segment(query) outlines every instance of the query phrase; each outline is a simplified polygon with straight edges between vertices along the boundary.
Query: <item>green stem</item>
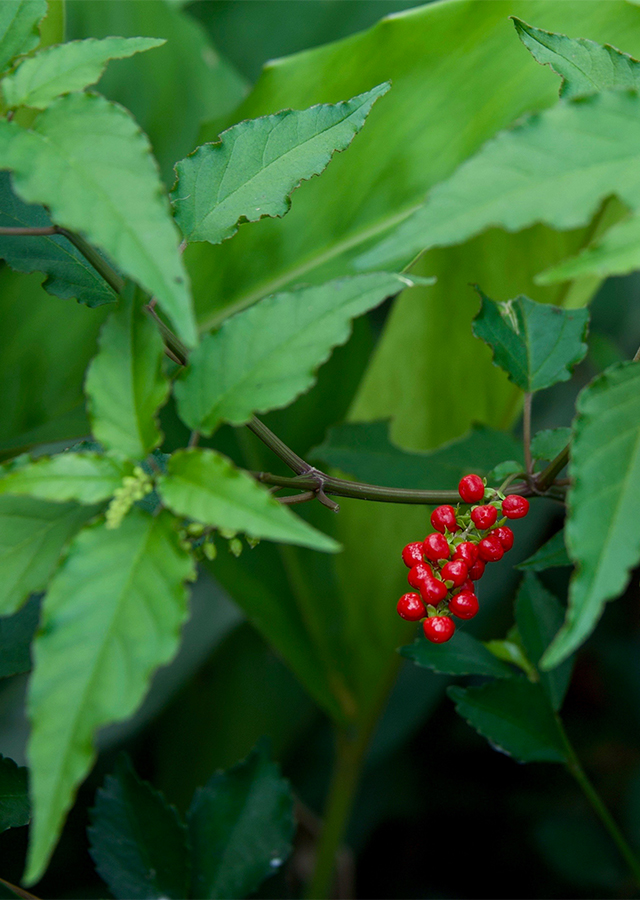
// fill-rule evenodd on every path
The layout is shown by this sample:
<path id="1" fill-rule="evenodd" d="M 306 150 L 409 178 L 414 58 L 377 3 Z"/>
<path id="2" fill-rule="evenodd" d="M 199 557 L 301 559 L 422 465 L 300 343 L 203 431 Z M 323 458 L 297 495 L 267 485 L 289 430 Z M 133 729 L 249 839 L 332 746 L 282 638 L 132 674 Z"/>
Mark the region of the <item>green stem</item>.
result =
<path id="1" fill-rule="evenodd" d="M 559 454 L 549 464 L 540 474 L 535 480 L 536 486 L 538 490 L 543 491 L 549 488 L 559 473 L 567 464 L 569 460 L 570 450 L 570 444 L 567 444 Z"/>
<path id="2" fill-rule="evenodd" d="M 257 417 L 253 416 L 251 420 L 247 423 L 247 427 L 261 440 L 286 464 L 298 475 L 308 474 L 313 469 L 264 424 Z"/>
<path id="3" fill-rule="evenodd" d="M 113 289 L 117 294 L 121 293 L 125 285 L 125 281 L 103 258 L 89 243 L 76 233 L 60 227 L 56 227 L 56 232 L 69 240 Z"/>
<path id="4" fill-rule="evenodd" d="M 533 469 L 531 451 L 531 421 L 532 393 L 526 392 L 524 396 L 523 423 L 523 438 L 524 448 L 525 466 L 527 474 L 531 476 Z"/>

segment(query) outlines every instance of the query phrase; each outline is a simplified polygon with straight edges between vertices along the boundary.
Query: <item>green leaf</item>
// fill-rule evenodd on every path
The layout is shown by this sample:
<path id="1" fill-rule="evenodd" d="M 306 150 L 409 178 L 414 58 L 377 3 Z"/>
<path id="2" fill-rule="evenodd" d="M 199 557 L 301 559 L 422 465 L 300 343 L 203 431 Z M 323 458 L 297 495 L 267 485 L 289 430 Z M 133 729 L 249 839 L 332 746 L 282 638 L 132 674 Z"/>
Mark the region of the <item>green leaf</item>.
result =
<path id="1" fill-rule="evenodd" d="M 400 654 L 413 661 L 416 665 L 427 668 L 438 673 L 454 675 L 475 675 L 499 678 L 509 678 L 515 675 L 514 669 L 503 662 L 488 650 L 483 643 L 464 631 L 460 631 L 455 635 L 455 639 L 442 645 L 433 645 L 421 636 L 411 645 L 400 648 Z"/>
<path id="2" fill-rule="evenodd" d="M 4 0 L 0 5 L 0 72 L 5 71 L 14 57 L 28 53 L 38 45 L 40 38 L 37 27 L 38 23 L 47 14 L 47 5 L 46 0 Z"/>
<path id="3" fill-rule="evenodd" d="M 607 601 L 617 597 L 627 585 L 631 569 L 636 566 L 640 557 L 640 522 L 636 514 L 640 501 L 640 364 L 629 362 L 611 368 L 597 378 L 580 393 L 576 406 L 570 466 L 571 485 L 568 497 L 569 513 L 566 528 L 566 541 L 569 554 L 578 567 L 571 581 L 566 621 L 543 659 L 543 668 L 555 667 L 584 642 L 596 625 Z"/>
<path id="4" fill-rule="evenodd" d="M 571 368 L 583 359 L 587 352 L 586 335 L 590 313 L 586 309 L 566 310 L 547 304 L 537 303 L 524 296 L 504 302 L 495 302 L 479 291 L 481 298 L 481 308 L 473 323 L 473 334 L 490 345 L 494 353 L 494 363 L 507 372 L 510 379 L 525 392 L 538 391 L 571 377 Z"/>
<path id="5" fill-rule="evenodd" d="M 219 243 L 235 234 L 241 221 L 255 222 L 264 217 L 282 217 L 289 211 L 291 204 L 290 194 L 305 180 L 322 173 L 330 161 L 334 152 L 345 150 L 362 127 L 375 101 L 389 90 L 390 84 L 384 83 L 363 94 L 334 105 L 318 105 L 302 111 L 286 110 L 274 115 L 243 122 L 221 133 L 219 143 L 204 145 L 176 164 L 177 183 L 171 195 L 176 211 L 176 219 L 186 240 Z"/>
<path id="6" fill-rule="evenodd" d="M 185 378 L 176 384 L 175 393 L 181 418 L 192 428 L 210 435 L 223 420 L 237 425 L 246 422 L 254 412 L 263 412 L 286 406 L 315 383 L 315 370 L 328 359 L 333 348 L 346 343 L 351 333 L 351 321 L 405 287 L 425 280 L 381 273 L 341 279 L 316 287 L 304 287 L 290 293 L 278 294 L 264 299 L 247 310 L 225 321 L 219 331 L 205 338 L 191 356 Z"/>
<path id="7" fill-rule="evenodd" d="M 123 754 L 118 760 L 114 774 L 108 776 L 96 796 L 96 803 L 90 814 L 91 824 L 88 830 L 90 852 L 98 873 L 108 886 L 114 897 L 126 900 L 147 900 L 151 898 L 184 898 L 189 896 L 189 863 L 186 830 L 173 806 L 169 805 L 162 794 L 137 776 L 128 757 Z"/>
<path id="8" fill-rule="evenodd" d="M 560 709 L 570 681 L 572 671 L 573 661 L 569 658 L 560 666 L 550 672 L 540 671 L 539 663 L 545 651 L 561 625 L 564 617 L 564 610 L 554 595 L 547 591 L 535 575 L 531 573 L 526 573 L 521 583 L 516 600 L 516 621 L 520 637 L 528 658 L 539 671 L 540 682 L 554 710 Z"/>
<path id="9" fill-rule="evenodd" d="M 26 878 L 32 883 L 39 879 L 46 866 L 75 793 L 96 758 L 92 740 L 97 728 L 132 715 L 147 691 L 153 671 L 170 660 L 177 650 L 181 628 L 187 616 L 185 581 L 193 576 L 193 563 L 182 548 L 169 513 L 154 518 L 134 508 L 117 529 L 109 530 L 101 523 L 85 528 L 72 543 L 66 558 L 53 579 L 44 601 L 41 628 L 34 646 L 34 667 L 27 706 L 32 727 L 28 751 L 34 817 Z"/>
<path id="10" fill-rule="evenodd" d="M 98 354 L 89 367 L 85 384 L 93 434 L 106 448 L 134 459 L 142 459 L 163 440 L 154 414 L 166 401 L 169 390 L 169 382 L 163 371 L 164 344 L 157 328 L 144 309 L 144 298 L 130 286 L 121 297 L 118 307 L 109 317 L 100 334 Z"/>
<path id="11" fill-rule="evenodd" d="M 311 451 L 311 457 L 327 463 L 355 476 L 359 481 L 405 488 L 444 490 L 456 488 L 462 475 L 472 472 L 484 475 L 499 461 L 514 454 L 521 455 L 522 449 L 518 441 L 509 434 L 481 426 L 476 427 L 469 433 L 429 452 L 417 453 L 406 451 L 392 443 L 389 438 L 389 421 L 361 423 L 346 423 L 330 428 L 323 443 Z"/>
<path id="12" fill-rule="evenodd" d="M 296 544 L 333 553 L 340 548 L 332 539 L 313 528 L 272 497 L 267 490 L 246 473 L 236 468 L 227 458 L 212 450 L 194 448 L 175 452 L 167 462 L 167 474 L 158 479 L 158 490 L 164 503 L 178 515 L 191 518 L 208 526 L 245 532 L 252 537 Z"/>
<path id="13" fill-rule="evenodd" d="M 48 107 L 58 96 L 83 89 L 99 80 L 109 60 L 125 58 L 160 46 L 166 42 L 162 39 L 137 37 L 133 38 L 110 37 L 102 40 L 91 39 L 70 42 L 47 48 L 21 63 L 18 68 L 2 80 L 2 92 L 8 108 L 24 106 L 42 110 Z"/>
<path id="14" fill-rule="evenodd" d="M 551 707 L 540 684 L 535 684 L 522 677 L 505 680 L 497 680 L 478 687 L 450 687 L 447 692 L 456 705 L 456 711 L 494 747 L 521 762 L 566 762 L 566 753 L 560 730 Z"/>
<path id="15" fill-rule="evenodd" d="M 154 295 L 184 341 L 190 345 L 195 343 L 196 333 L 187 280 L 178 249 L 178 233 L 171 219 L 148 141 L 127 111 L 94 94 L 76 93 L 59 99 L 38 116 L 31 131 L 22 129 L 14 122 L 0 121 L 0 167 L 13 169 L 13 186 L 24 202 L 45 204 L 57 224 L 80 232 L 108 254 L 122 271 L 140 283 L 145 290 Z"/>
<path id="16" fill-rule="evenodd" d="M 531 556 L 515 567 L 521 570 L 536 572 L 555 567 L 571 566 L 573 565 L 567 553 L 565 546 L 564 529 L 561 529 Z"/>
<path id="17" fill-rule="evenodd" d="M 133 466 L 96 453 L 67 451 L 52 457 L 44 457 L 12 469 L 0 477 L 0 495 L 28 496 L 40 499 L 60 502 L 74 500 L 84 504 L 93 504 L 109 499 L 120 486 L 125 475 L 131 474 Z"/>
<path id="18" fill-rule="evenodd" d="M 279 868 L 291 852 L 294 829 L 293 798 L 289 783 L 282 777 L 276 764 L 270 761 L 264 749 L 259 744 L 245 760 L 227 771 L 214 774 L 205 786 L 197 790 L 188 813 L 188 825 L 192 849 L 193 895 L 210 900 L 216 898 L 241 899 L 254 892 L 262 882 Z"/>
<path id="19" fill-rule="evenodd" d="M 1 496 L 0 501 L 0 615 L 10 615 L 18 609 L 31 593 L 44 589 L 68 541 L 83 525 L 99 511 L 99 507 L 84 507 L 74 503 L 49 503 L 29 497 Z"/>
<path id="20" fill-rule="evenodd" d="M 28 791 L 28 770 L 24 767 L 18 767 L 14 761 L 0 754 L 0 833 L 11 827 L 19 827 L 28 824 L 30 817 L 30 809 Z"/>
<path id="21" fill-rule="evenodd" d="M 534 459 L 553 460 L 564 448 L 569 442 L 571 438 L 571 429 L 566 427 L 558 427 L 558 428 L 543 430 L 536 433 L 531 440 L 531 454 Z"/>
<path id="22" fill-rule="evenodd" d="M 540 64 L 547 65 L 562 78 L 560 96 L 566 99 L 614 88 L 640 88 L 640 63 L 632 57 L 607 44 L 603 46 L 591 40 L 570 38 L 565 35 L 546 31 L 527 24 L 516 16 L 512 17 L 518 35 L 523 43 Z"/>
<path id="23" fill-rule="evenodd" d="M 0 678 L 4 678 L 30 671 L 32 665 L 31 660 L 30 647 L 39 621 L 40 603 L 38 597 L 32 597 L 22 609 L 10 616 L 0 616 Z"/>

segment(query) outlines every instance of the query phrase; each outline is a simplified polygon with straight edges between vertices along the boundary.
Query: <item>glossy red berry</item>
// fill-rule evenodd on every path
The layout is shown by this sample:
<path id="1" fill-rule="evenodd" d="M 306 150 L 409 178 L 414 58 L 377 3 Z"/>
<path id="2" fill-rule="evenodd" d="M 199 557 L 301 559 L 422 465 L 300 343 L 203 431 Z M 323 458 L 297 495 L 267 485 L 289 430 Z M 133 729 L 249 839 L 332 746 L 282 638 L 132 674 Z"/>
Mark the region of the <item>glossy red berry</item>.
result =
<path id="1" fill-rule="evenodd" d="M 450 617 L 440 616 L 434 616 L 426 619 L 423 623 L 423 627 L 426 639 L 434 643 L 443 643 L 449 640 L 453 635 L 455 631 L 455 624 Z"/>
<path id="2" fill-rule="evenodd" d="M 507 518 L 512 519 L 518 519 L 526 516 L 529 510 L 529 501 L 524 497 L 515 494 L 506 496 L 502 503 L 502 511 Z"/>
<path id="3" fill-rule="evenodd" d="M 476 581 L 480 579 L 483 575 L 485 570 L 485 563 L 482 559 L 478 559 L 469 570 L 469 575 L 470 579 Z"/>
<path id="4" fill-rule="evenodd" d="M 478 599 L 474 592 L 464 590 L 453 596 L 449 603 L 449 611 L 461 619 L 471 619 L 476 615 L 479 609 Z"/>
<path id="5" fill-rule="evenodd" d="M 491 505 L 485 505 L 474 508 L 471 512 L 471 519 L 479 530 L 486 530 L 492 527 L 495 523 L 497 519 L 497 509 Z"/>
<path id="6" fill-rule="evenodd" d="M 422 583 L 426 580 L 434 577 L 430 566 L 424 561 L 413 566 L 410 570 L 407 577 L 409 584 L 415 589 L 419 590 Z"/>
<path id="7" fill-rule="evenodd" d="M 461 590 L 465 591 L 465 590 L 475 594 L 475 586 L 473 582 L 470 577 L 461 585 Z"/>
<path id="8" fill-rule="evenodd" d="M 462 500 L 466 503 L 476 503 L 480 501 L 484 498 L 485 487 L 481 478 L 475 474 L 470 474 L 462 478 L 459 483 L 458 490 Z"/>
<path id="9" fill-rule="evenodd" d="M 423 544 L 423 554 L 430 560 L 435 562 L 440 559 L 448 559 L 451 551 L 449 544 L 444 536 L 438 532 L 434 532 L 427 536 Z"/>
<path id="10" fill-rule="evenodd" d="M 500 560 L 504 554 L 504 550 L 498 538 L 493 535 L 490 535 L 479 542 L 479 552 L 481 559 L 487 562 L 491 562 Z"/>
<path id="11" fill-rule="evenodd" d="M 426 610 L 423 601 L 417 593 L 405 593 L 399 600 L 397 606 L 397 613 L 404 619 L 410 621 L 418 621 L 426 616 Z"/>
<path id="12" fill-rule="evenodd" d="M 470 568 L 478 559 L 478 548 L 476 544 L 466 541 L 458 545 L 455 549 L 453 555 L 453 559 L 461 559 L 465 561 Z"/>
<path id="13" fill-rule="evenodd" d="M 446 563 L 442 568 L 440 573 L 444 582 L 453 582 L 453 587 L 460 587 L 466 580 L 468 576 L 468 567 L 466 562 L 461 559 L 453 559 Z"/>
<path id="14" fill-rule="evenodd" d="M 402 560 L 409 569 L 415 565 L 423 562 L 423 542 L 413 542 L 405 546 L 402 552 Z"/>
<path id="15" fill-rule="evenodd" d="M 514 532 L 507 526 L 501 526 L 490 532 L 490 535 L 495 535 L 500 542 L 505 552 L 510 550 L 513 546 L 514 540 Z"/>
<path id="16" fill-rule="evenodd" d="M 446 596 L 448 592 L 445 583 L 437 579 L 433 575 L 429 574 L 429 576 L 421 580 L 418 588 L 425 602 L 433 606 L 437 606 Z"/>
<path id="17" fill-rule="evenodd" d="M 447 530 L 450 532 L 458 531 L 460 527 L 457 522 L 455 510 L 451 505 L 441 505 L 432 512 L 430 519 L 432 527 L 442 534 Z"/>

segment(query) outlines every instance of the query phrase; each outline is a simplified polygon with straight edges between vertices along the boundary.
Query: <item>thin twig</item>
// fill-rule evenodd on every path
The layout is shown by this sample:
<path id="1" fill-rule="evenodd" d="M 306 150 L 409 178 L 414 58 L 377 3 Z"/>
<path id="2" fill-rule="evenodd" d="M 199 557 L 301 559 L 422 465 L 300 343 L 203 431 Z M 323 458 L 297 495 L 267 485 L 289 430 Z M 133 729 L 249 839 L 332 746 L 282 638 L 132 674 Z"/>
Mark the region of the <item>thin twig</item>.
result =
<path id="1" fill-rule="evenodd" d="M 0 227 L 0 235 L 5 236 L 47 236 L 54 235 L 59 233 L 57 227 L 52 225 L 53 226 L 39 227 Z"/>
<path id="2" fill-rule="evenodd" d="M 315 491 L 306 491 L 298 494 L 277 498 L 278 502 L 284 505 L 292 505 L 309 501 L 315 499 L 316 493 Z"/>
<path id="3" fill-rule="evenodd" d="M 262 422 L 254 416 L 246 423 L 248 428 L 261 440 L 287 465 L 297 474 L 307 474 L 315 470 L 308 464 L 290 448 Z"/>
<path id="4" fill-rule="evenodd" d="M 200 437 L 200 432 L 196 430 L 193 430 L 190 435 L 187 446 L 188 448 L 192 448 L 197 447 Z"/>

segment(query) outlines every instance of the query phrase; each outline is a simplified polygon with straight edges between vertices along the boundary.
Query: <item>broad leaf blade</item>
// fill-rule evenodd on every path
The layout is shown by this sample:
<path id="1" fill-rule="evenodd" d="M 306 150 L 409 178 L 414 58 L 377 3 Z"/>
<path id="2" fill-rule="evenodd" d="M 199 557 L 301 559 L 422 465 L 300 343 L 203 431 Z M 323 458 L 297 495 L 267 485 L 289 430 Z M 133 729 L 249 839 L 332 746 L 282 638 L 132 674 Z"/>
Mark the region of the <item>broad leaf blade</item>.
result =
<path id="1" fill-rule="evenodd" d="M 47 12 L 47 5 L 46 0 L 4 0 L 0 6 L 0 73 L 5 70 L 14 57 L 28 53 L 38 45 L 40 39 L 37 28 L 38 24 Z"/>
<path id="2" fill-rule="evenodd" d="M 294 831 L 293 798 L 289 783 L 281 776 L 277 765 L 270 761 L 264 749 L 258 746 L 245 760 L 226 772 L 216 773 L 203 788 L 197 789 L 188 814 L 188 828 L 192 847 L 193 895 L 211 900 L 215 898 L 241 899 L 253 893 L 265 879 L 279 868 L 289 855 Z"/>
<path id="3" fill-rule="evenodd" d="M 164 346 L 158 330 L 143 308 L 143 300 L 138 292 L 129 287 L 121 297 L 118 308 L 113 312 L 103 327 L 99 341 L 99 351 L 89 367 L 85 384 L 93 434 L 106 448 L 135 459 L 142 459 L 161 442 L 162 438 L 156 419 L 156 412 L 166 401 L 169 390 L 169 382 L 163 371 Z"/>
<path id="4" fill-rule="evenodd" d="M 14 761 L 0 754 L 0 833 L 11 827 L 19 827 L 28 824 L 30 817 L 30 809 L 28 791 L 28 770 L 24 767 L 18 767 Z"/>
<path id="5" fill-rule="evenodd" d="M 96 803 L 90 814 L 92 823 L 88 830 L 91 854 L 99 874 L 109 887 L 114 897 L 124 900 L 147 900 L 151 898 L 173 898 L 177 900 L 189 896 L 189 861 L 185 826 L 181 822 L 175 808 L 169 805 L 162 794 L 137 776 L 128 758 L 124 755 L 119 758 L 114 775 L 108 775 L 96 796 Z"/>
<path id="6" fill-rule="evenodd" d="M 0 678 L 4 678 L 30 671 L 32 665 L 30 647 L 38 624 L 40 609 L 40 597 L 32 597 L 22 609 L 10 616 L 0 616 Z"/>
<path id="7" fill-rule="evenodd" d="M 88 772 L 95 757 L 92 738 L 98 728 L 131 715 L 140 704 L 155 668 L 168 662 L 176 652 L 180 631 L 187 614 L 184 582 L 193 576 L 193 564 L 181 546 L 168 512 L 154 518 L 134 508 L 118 529 L 108 530 L 101 523 L 83 530 L 71 545 L 67 557 L 53 579 L 43 605 L 42 627 L 34 646 L 34 667 L 27 706 L 32 727 L 28 752 L 34 820 L 26 878 L 31 884 L 40 877 L 55 845 L 64 818 L 78 786 Z"/>
<path id="8" fill-rule="evenodd" d="M 535 434 L 531 440 L 531 454 L 534 459 L 551 460 L 555 458 L 564 448 L 569 442 L 571 438 L 571 429 L 566 427 L 542 430 Z"/>
<path id="9" fill-rule="evenodd" d="M 243 122 L 222 133 L 218 144 L 206 144 L 196 149 L 190 156 L 176 164 L 177 184 L 172 193 L 178 223 L 186 240 L 218 243 L 234 235 L 241 221 L 255 222 L 264 217 L 283 217 L 291 206 L 290 195 L 301 182 L 321 173 L 329 163 L 334 152 L 345 150 L 362 127 L 374 102 L 389 90 L 390 85 L 386 83 L 349 100 L 333 105 L 319 105 L 303 111 L 286 110 L 275 115 Z"/>
<path id="10" fill-rule="evenodd" d="M 334 553 L 339 547 L 332 539 L 313 528 L 272 497 L 267 490 L 246 473 L 238 469 L 225 457 L 212 450 L 195 448 L 174 453 L 167 462 L 167 474 L 159 478 L 158 490 L 164 503 L 178 515 L 191 518 L 206 525 L 246 532 L 253 537 L 290 543 Z"/>
<path id="11" fill-rule="evenodd" d="M 515 676 L 515 670 L 499 659 L 485 647 L 483 643 L 464 631 L 455 634 L 455 640 L 436 646 L 420 636 L 413 644 L 400 648 L 400 653 L 405 657 L 412 660 L 416 665 L 427 668 L 438 673 L 454 675 L 475 675 L 499 678 L 509 678 Z"/>
<path id="12" fill-rule="evenodd" d="M 616 274 L 620 275 L 631 273 L 640 267 L 640 216 L 634 215 L 610 227 L 603 236 L 576 256 L 560 263 L 540 273 L 536 281 L 541 284 L 551 284 L 585 276 L 605 277 Z"/>
<path id="13" fill-rule="evenodd" d="M 43 203 L 50 209 L 52 218 L 58 224 L 81 232 L 110 256 L 123 272 L 139 282 L 145 290 L 154 295 L 184 341 L 190 345 L 195 344 L 196 334 L 187 278 L 178 251 L 178 234 L 171 218 L 147 139 L 127 112 L 97 95 L 78 93 L 58 99 L 36 119 L 32 131 L 23 130 L 13 122 L 0 121 L 0 167 L 12 169 L 14 188 L 26 203 Z"/>
<path id="14" fill-rule="evenodd" d="M 67 451 L 52 457 L 45 457 L 15 468 L 0 476 L 0 495 L 28 496 L 43 500 L 61 502 L 73 500 L 90 505 L 109 499 L 121 484 L 124 476 L 132 472 L 134 466 L 97 453 Z"/>
<path id="15" fill-rule="evenodd" d="M 479 291 L 481 298 L 481 308 L 473 323 L 473 334 L 490 345 L 494 353 L 494 363 L 507 372 L 510 379 L 525 392 L 537 391 L 571 378 L 571 368 L 583 359 L 587 352 L 586 336 L 589 314 L 586 309 L 566 310 L 546 304 L 537 303 L 524 296 L 505 302 L 495 302 Z"/>
<path id="16" fill-rule="evenodd" d="M 531 556 L 516 567 L 521 570 L 536 572 L 555 567 L 571 566 L 573 565 L 567 553 L 565 545 L 564 529 L 561 529 Z"/>
<path id="17" fill-rule="evenodd" d="M 550 668 L 559 664 L 585 640 L 594 628 L 607 602 L 620 594 L 628 582 L 630 571 L 640 559 L 640 522 L 636 513 L 640 502 L 640 365 L 632 362 L 612 367 L 587 386 L 579 396 L 573 434 L 570 474 L 572 481 L 568 496 L 569 514 L 566 527 L 566 539 L 570 557 L 578 566 L 571 582 L 566 620 L 543 660 L 543 667 Z"/>
<path id="18" fill-rule="evenodd" d="M 112 37 L 101 40 L 92 39 L 70 42 L 47 48 L 21 63 L 18 68 L 2 80 L 2 92 L 8 108 L 24 106 L 42 110 L 51 104 L 58 96 L 83 89 L 99 80 L 109 60 L 125 58 L 162 45 L 165 40 L 141 37 L 131 38 Z"/>

